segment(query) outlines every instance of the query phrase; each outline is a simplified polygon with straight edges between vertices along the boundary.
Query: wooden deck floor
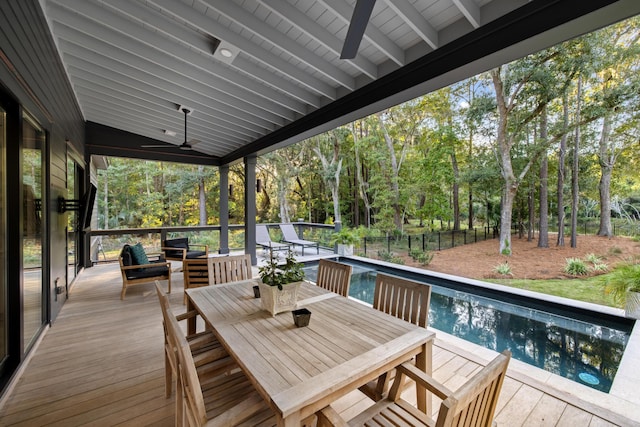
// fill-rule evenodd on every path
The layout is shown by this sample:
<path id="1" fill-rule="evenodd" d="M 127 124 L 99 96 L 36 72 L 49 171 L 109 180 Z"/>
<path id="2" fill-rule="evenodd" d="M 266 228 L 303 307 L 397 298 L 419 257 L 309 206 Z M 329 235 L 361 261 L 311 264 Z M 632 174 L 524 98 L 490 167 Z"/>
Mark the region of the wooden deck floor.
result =
<path id="1" fill-rule="evenodd" d="M 117 264 L 95 266 L 83 272 L 72 289 L 70 297 L 57 320 L 45 336 L 15 385 L 0 402 L 0 426 L 52 426 L 173 425 L 174 398 L 165 399 L 163 385 L 164 366 L 163 359 L 161 315 L 153 285 L 142 285 L 130 288 L 124 302 L 119 299 L 121 280 Z M 624 416 L 572 397 L 566 398 L 510 369 L 499 403 L 496 421 L 499 426 L 633 426 L 639 424 Z M 473 354 L 437 339 L 433 361 L 434 377 L 454 389 L 486 362 Z M 347 419 L 371 403 L 361 393 L 354 392 L 334 404 Z M 175 273 L 171 301 L 178 311 L 182 306 L 182 274 Z M 415 396 L 412 390 L 407 390 L 407 397 Z"/>

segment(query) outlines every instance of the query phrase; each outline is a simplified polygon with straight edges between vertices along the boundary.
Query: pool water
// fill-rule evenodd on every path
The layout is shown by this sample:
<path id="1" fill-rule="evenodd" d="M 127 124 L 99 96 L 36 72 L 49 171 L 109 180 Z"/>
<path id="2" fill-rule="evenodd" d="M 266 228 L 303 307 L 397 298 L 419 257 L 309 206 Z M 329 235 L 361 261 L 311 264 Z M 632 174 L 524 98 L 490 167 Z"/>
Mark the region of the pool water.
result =
<path id="1" fill-rule="evenodd" d="M 496 351 L 511 350 L 513 358 L 604 392 L 608 392 L 616 373 L 631 331 L 630 327 L 599 324 L 596 316 L 592 321 L 578 320 L 505 301 L 460 291 L 452 288 L 432 284 L 432 289 L 429 316 L 429 325 L 436 329 Z M 372 305 L 377 270 L 373 267 L 354 264 L 349 295 Z M 307 279 L 315 281 L 317 268 L 317 264 L 305 267 Z M 402 276 L 402 269 L 389 273 Z M 505 296 L 505 300 L 514 299 Z"/>

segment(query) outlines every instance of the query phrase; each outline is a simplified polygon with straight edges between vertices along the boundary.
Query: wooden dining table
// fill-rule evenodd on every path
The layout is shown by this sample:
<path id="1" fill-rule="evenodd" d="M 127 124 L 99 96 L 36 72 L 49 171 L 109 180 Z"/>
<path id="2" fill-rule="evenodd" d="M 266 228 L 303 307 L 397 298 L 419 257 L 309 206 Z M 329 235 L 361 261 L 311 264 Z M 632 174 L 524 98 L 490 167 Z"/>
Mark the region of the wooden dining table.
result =
<path id="1" fill-rule="evenodd" d="M 274 316 L 261 308 L 260 299 L 254 297 L 252 288 L 260 279 L 242 281 L 187 290 L 189 309 L 196 309 L 207 324 L 243 370 L 259 392 L 274 410 L 280 426 L 300 426 L 301 421 L 336 400 L 415 356 L 416 367 L 431 375 L 433 332 L 384 313 L 358 301 L 335 294 L 308 282 L 302 284 L 299 291 L 297 307 L 311 310 L 311 318 L 307 327 L 295 327 L 291 311 Z M 431 410 L 426 390 L 420 388 L 416 391 L 418 408 L 423 411 Z M 195 323 L 190 323 L 189 330 L 195 330 Z"/>

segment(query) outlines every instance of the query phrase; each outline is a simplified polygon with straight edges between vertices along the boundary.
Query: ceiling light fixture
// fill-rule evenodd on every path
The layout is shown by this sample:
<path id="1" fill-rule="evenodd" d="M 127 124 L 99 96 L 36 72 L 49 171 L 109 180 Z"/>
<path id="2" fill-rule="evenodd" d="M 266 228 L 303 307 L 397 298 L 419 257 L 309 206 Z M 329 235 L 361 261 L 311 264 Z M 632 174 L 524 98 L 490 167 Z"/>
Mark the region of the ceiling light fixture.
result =
<path id="1" fill-rule="evenodd" d="M 169 130 L 163 130 L 164 134 L 172 137 L 176 136 L 176 132 Z"/>
<path id="2" fill-rule="evenodd" d="M 233 55 L 232 51 L 227 48 L 221 48 L 219 52 L 220 52 L 221 55 L 227 58 L 231 58 Z"/>

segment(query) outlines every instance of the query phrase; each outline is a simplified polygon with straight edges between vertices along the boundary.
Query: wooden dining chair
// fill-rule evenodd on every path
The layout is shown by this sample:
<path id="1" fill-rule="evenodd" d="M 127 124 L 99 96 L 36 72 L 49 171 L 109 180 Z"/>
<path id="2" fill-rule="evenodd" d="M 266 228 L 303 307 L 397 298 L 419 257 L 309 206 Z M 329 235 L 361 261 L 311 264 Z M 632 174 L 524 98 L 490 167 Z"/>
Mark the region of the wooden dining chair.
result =
<path id="1" fill-rule="evenodd" d="M 209 286 L 208 259 L 206 258 L 200 258 L 196 259 L 184 259 L 183 264 L 184 290 L 205 286 Z M 183 299 L 183 303 L 186 304 L 187 296 L 185 292 Z"/>
<path id="2" fill-rule="evenodd" d="M 426 328 L 428 324 L 428 313 L 430 302 L 431 286 L 423 283 L 378 272 L 375 285 L 373 307 L 381 311 L 419 326 Z M 385 373 L 379 377 L 377 381 L 371 382 L 359 388 L 362 392 L 375 401 L 382 399 L 386 393 L 392 373 Z"/>
<path id="3" fill-rule="evenodd" d="M 320 259 L 318 267 L 316 285 L 335 293 L 336 293 L 348 298 L 351 279 L 352 266 L 345 264 L 325 259 Z"/>
<path id="4" fill-rule="evenodd" d="M 217 372 L 224 372 L 236 366 L 235 361 L 231 358 L 216 337 L 213 332 L 208 330 L 190 335 L 183 336 L 189 345 L 194 362 L 197 367 Z M 167 327 L 167 319 L 171 311 L 169 299 L 158 282 L 156 280 L 156 289 L 163 317 L 165 360 L 165 397 L 170 397 L 172 393 L 173 376 L 178 377 L 178 360 L 176 350 L 169 336 L 169 331 Z M 177 321 L 182 321 L 197 316 L 196 310 L 172 317 Z"/>
<path id="5" fill-rule="evenodd" d="M 179 378 L 178 383 L 180 390 L 176 395 L 176 411 L 176 425 L 201 426 L 205 425 L 226 426 L 235 426 L 241 423 L 245 425 L 261 425 L 272 426 L 276 424 L 276 418 L 273 411 L 259 394 L 242 370 L 238 369 L 222 374 L 218 372 L 198 367 L 191 351 L 189 343 L 185 338 L 175 317 L 168 307 L 166 320 L 169 339 L 177 351 L 178 367 Z"/>
<path id="6" fill-rule="evenodd" d="M 252 276 L 251 254 L 244 254 L 242 255 L 238 255 L 221 257 L 209 258 L 208 260 L 208 268 L 209 284 L 218 284 L 250 279 L 254 276 Z"/>
<path id="7" fill-rule="evenodd" d="M 497 403 L 511 355 L 509 351 L 504 350 L 485 367 L 454 392 L 432 378 L 409 363 L 405 363 L 397 368 L 397 374 L 388 397 L 378 402 L 353 418 L 347 424 L 331 406 L 326 407 L 318 413 L 317 427 L 336 426 L 391 425 L 416 426 L 455 427 L 467 426 L 488 427 L 492 425 Z M 433 393 L 442 400 L 435 420 L 422 412 L 400 397 L 405 383 L 406 376 Z"/>

